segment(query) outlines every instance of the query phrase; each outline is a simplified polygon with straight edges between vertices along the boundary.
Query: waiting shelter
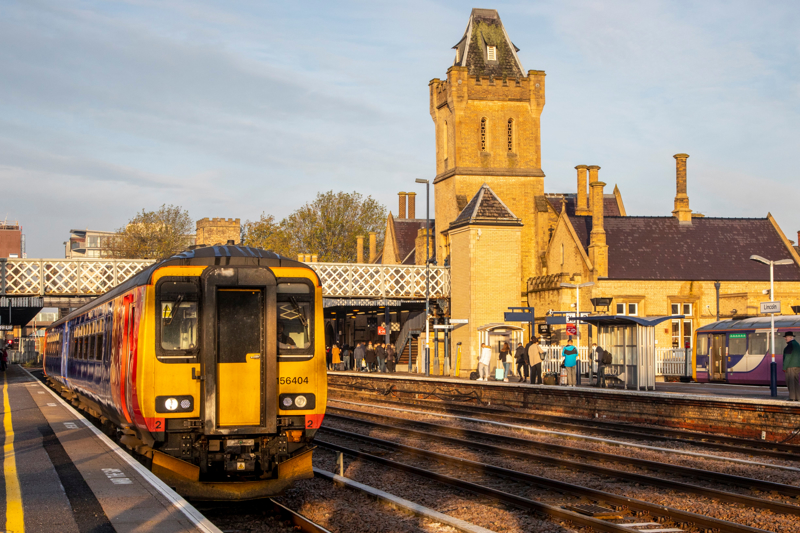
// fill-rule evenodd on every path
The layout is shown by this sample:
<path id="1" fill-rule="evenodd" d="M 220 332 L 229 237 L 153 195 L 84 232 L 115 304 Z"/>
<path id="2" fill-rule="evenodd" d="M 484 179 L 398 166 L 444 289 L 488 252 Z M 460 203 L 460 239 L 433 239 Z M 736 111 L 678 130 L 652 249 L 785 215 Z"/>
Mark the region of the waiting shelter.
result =
<path id="1" fill-rule="evenodd" d="M 498 357 L 504 343 L 508 342 L 510 349 L 510 357 L 509 362 L 513 362 L 513 356 L 517 346 L 524 343 L 524 328 L 514 325 L 506 323 L 490 323 L 477 328 L 479 336 L 479 340 L 480 344 L 486 344 L 492 348 L 492 359 L 490 365 L 490 374 L 493 375 L 498 365 Z"/>
<path id="2" fill-rule="evenodd" d="M 656 338 L 655 327 L 666 320 L 681 319 L 683 315 L 651 317 L 643 317 L 619 315 L 581 317 L 577 320 L 596 326 L 598 331 L 595 342 L 601 347 L 611 353 L 613 357 L 612 364 L 606 368 L 606 376 L 620 380 L 626 389 L 647 390 L 655 390 L 656 360 Z"/>

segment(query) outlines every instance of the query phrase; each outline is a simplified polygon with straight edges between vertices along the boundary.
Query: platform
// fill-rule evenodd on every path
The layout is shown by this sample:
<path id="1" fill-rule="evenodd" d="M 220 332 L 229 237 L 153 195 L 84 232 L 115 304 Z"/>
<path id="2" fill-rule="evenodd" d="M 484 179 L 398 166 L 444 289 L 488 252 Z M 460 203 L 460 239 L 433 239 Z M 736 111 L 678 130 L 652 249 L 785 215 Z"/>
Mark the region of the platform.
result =
<path id="1" fill-rule="evenodd" d="M 6 521 L 5 530 L 15 532 L 50 533 L 54 531 L 71 533 L 152 532 L 197 532 L 219 533 L 218 529 L 188 503 L 98 430 L 69 405 L 19 365 L 10 365 L 6 372 L 0 372 L 4 399 L 3 418 L 4 458 L 3 463 L 4 489 L 0 495 L 0 506 Z"/>
<path id="2" fill-rule="evenodd" d="M 800 425 L 800 403 L 770 398 L 768 387 L 751 387 L 721 384 L 675 383 L 657 383 L 657 391 L 640 391 L 618 388 L 598 388 L 586 385 L 577 387 L 539 385 L 497 381 L 479 382 L 461 378 L 431 376 L 409 373 L 378 373 L 328 372 L 329 398 L 347 399 L 372 394 L 378 397 L 389 395 L 407 400 L 437 398 L 466 403 L 473 402 L 569 415 L 585 418 L 595 418 L 706 431 L 734 436 L 779 441 L 791 435 Z"/>

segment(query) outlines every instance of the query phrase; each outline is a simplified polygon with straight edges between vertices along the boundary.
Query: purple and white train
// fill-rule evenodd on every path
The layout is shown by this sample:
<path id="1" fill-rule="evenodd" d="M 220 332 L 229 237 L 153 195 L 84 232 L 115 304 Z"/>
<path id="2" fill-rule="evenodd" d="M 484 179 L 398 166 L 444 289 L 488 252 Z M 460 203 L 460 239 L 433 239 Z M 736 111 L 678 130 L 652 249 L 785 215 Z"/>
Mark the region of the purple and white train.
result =
<path id="1" fill-rule="evenodd" d="M 702 326 L 695 331 L 694 355 L 694 379 L 699 382 L 724 382 L 736 384 L 754 384 L 761 385 L 770 383 L 771 341 L 770 330 L 770 318 L 766 317 L 725 320 Z M 786 345 L 783 335 L 787 331 L 793 331 L 800 337 L 800 316 L 775 316 L 775 358 L 778 369 L 778 385 L 785 385 L 785 375 L 782 369 L 783 357 L 783 350 Z"/>

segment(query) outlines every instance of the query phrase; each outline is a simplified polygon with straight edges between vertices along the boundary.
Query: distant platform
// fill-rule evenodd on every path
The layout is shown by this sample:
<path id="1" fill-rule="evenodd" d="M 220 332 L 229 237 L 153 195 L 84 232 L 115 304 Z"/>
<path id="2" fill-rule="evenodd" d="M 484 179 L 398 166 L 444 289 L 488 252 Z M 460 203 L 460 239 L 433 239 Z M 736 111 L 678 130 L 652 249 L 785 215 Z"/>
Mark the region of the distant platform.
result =
<path id="1" fill-rule="evenodd" d="M 6 530 L 32 533 L 81 532 L 105 533 L 142 531 L 162 533 L 193 532 L 220 533 L 218 529 L 182 498 L 92 425 L 69 405 L 20 366 L 11 364 L 6 372 L 0 372 L 4 395 L 3 432 L 5 446 L 4 469 Z"/>
<path id="2" fill-rule="evenodd" d="M 688 383 L 657 383 L 655 391 L 638 391 L 619 387 L 601 388 L 586 385 L 574 387 L 520 383 L 512 379 L 508 383 L 500 381 L 477 382 L 469 379 L 423 375 L 405 372 L 387 373 L 328 372 L 329 398 L 349 399 L 374 397 L 410 401 L 435 399 L 468 404 L 475 403 L 567 415 L 583 418 L 602 418 L 626 422 L 704 431 L 740 437 L 779 441 L 791 435 L 800 424 L 800 403 L 769 397 L 769 387 Z M 780 388 L 779 393 L 786 399 L 786 388 Z"/>

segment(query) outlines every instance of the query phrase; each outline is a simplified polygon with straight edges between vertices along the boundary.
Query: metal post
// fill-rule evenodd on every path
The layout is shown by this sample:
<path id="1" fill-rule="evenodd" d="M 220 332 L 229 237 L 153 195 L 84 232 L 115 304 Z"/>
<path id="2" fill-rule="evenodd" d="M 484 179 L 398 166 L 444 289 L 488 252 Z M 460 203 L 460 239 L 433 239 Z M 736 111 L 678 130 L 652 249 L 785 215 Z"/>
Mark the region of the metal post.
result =
<path id="1" fill-rule="evenodd" d="M 771 397 L 777 397 L 777 365 L 775 359 L 775 336 L 774 313 L 771 313 L 771 341 L 772 345 L 771 352 L 770 375 L 770 389 Z M 775 301 L 774 284 L 773 270 L 774 262 L 770 260 L 770 301 Z"/>
<path id="2" fill-rule="evenodd" d="M 720 304 L 719 306 L 720 298 L 720 289 L 721 285 L 720 282 L 715 282 L 714 285 L 716 292 L 716 321 L 719 322 L 720 318 Z"/>
<path id="3" fill-rule="evenodd" d="M 385 332 L 385 341 L 387 348 L 390 343 L 391 339 L 391 318 L 390 309 L 388 305 L 388 302 L 385 298 L 384 302 L 385 306 L 384 318 Z"/>
<path id="4" fill-rule="evenodd" d="M 450 357 L 450 345 L 449 347 L 450 339 L 450 329 L 445 329 L 444 332 L 444 376 L 452 376 L 452 373 Z M 449 322 L 447 319 L 445 322 Z"/>
<path id="5" fill-rule="evenodd" d="M 7 258 L 0 258 L 0 274 L 1 278 L 0 285 L 0 294 L 4 295 L 6 294 L 7 284 L 6 278 L 7 270 Z"/>
<path id="6" fill-rule="evenodd" d="M 439 359 L 438 338 L 438 330 L 434 330 L 434 374 L 439 376 Z"/>

